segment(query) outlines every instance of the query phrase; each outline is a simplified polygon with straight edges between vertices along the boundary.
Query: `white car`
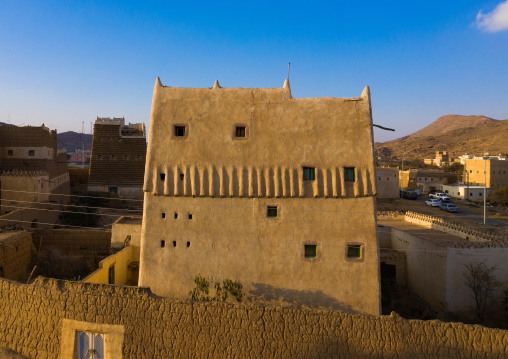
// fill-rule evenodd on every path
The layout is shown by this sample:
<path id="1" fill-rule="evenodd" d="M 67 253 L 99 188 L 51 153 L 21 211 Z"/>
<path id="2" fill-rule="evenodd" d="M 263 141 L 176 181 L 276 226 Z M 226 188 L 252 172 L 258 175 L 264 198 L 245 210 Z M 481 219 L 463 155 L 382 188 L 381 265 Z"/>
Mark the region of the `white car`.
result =
<path id="1" fill-rule="evenodd" d="M 450 202 L 451 198 L 445 194 L 440 192 L 436 193 L 433 193 L 429 194 L 429 198 L 433 198 L 441 200 L 443 202 Z"/>
<path id="2" fill-rule="evenodd" d="M 434 199 L 429 199 L 425 201 L 426 206 L 439 207 L 441 206 L 441 201 L 433 198 Z"/>

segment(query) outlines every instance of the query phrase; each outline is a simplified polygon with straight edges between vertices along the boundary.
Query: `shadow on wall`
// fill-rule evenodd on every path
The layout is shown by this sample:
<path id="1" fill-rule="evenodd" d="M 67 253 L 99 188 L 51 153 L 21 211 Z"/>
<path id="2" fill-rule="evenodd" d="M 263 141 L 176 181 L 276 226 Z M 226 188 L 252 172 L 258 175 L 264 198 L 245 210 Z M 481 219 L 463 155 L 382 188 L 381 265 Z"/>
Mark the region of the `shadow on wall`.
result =
<path id="1" fill-rule="evenodd" d="M 284 303 L 289 304 L 293 307 L 300 309 L 309 308 L 335 310 L 339 310 L 351 313 L 355 313 L 351 306 L 343 303 L 319 290 L 315 291 L 278 288 L 267 284 L 259 283 L 251 283 L 255 289 L 249 292 L 248 300 L 254 302 L 258 302 L 262 301 L 266 304 L 280 304 Z"/>

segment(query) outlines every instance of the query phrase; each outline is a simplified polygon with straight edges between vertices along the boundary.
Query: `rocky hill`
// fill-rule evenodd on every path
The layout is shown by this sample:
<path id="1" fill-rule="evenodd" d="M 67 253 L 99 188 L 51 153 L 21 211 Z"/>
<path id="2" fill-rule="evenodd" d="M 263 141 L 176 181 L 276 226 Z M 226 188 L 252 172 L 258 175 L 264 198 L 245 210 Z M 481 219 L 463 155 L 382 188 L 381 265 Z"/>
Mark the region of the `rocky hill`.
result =
<path id="1" fill-rule="evenodd" d="M 493 154 L 508 154 L 508 120 L 496 120 L 483 116 L 472 116 L 446 115 L 439 118 L 428 126 L 408 136 L 382 143 L 375 143 L 376 156 L 388 156 L 401 158 L 403 154 L 407 153 L 406 158 L 434 158 L 435 151 L 447 150 L 453 158 L 466 153 L 477 155 L 487 152 Z"/>
<path id="2" fill-rule="evenodd" d="M 85 150 L 91 150 L 92 140 L 92 135 L 88 134 L 84 134 L 78 133 L 71 131 L 67 131 L 69 132 L 58 133 L 58 149 L 66 149 L 67 152 L 76 150 L 77 149 L 82 149 L 84 144 Z"/>

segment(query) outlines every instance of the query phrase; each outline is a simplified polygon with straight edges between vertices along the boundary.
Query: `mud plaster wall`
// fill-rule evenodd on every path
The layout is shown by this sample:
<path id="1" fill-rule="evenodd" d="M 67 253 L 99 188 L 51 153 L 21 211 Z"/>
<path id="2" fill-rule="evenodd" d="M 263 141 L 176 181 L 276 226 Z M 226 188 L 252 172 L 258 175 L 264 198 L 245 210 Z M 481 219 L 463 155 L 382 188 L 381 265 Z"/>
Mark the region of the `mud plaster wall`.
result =
<path id="1" fill-rule="evenodd" d="M 21 228 L 30 229 L 38 228 L 39 229 L 52 227 L 57 220 L 59 215 L 59 211 L 48 211 L 48 209 L 55 210 L 61 208 L 58 206 L 47 204 L 39 204 L 39 205 L 26 209 L 17 209 L 7 214 L 0 216 L 0 228 L 14 226 Z"/>
<path id="2" fill-rule="evenodd" d="M 508 332 L 484 327 L 434 321 L 405 320 L 397 316 L 378 317 L 327 311 L 309 311 L 284 308 L 178 301 L 154 297 L 147 289 L 141 288 L 70 282 L 39 278 L 30 285 L 0 279 L 0 346 L 7 347 L 31 358 L 60 358 L 64 319 L 82 322 L 123 326 L 123 353 L 119 353 L 114 358 L 141 358 L 196 357 L 200 358 L 227 357 L 266 358 L 280 357 L 305 358 L 326 357 L 371 358 L 394 357 L 400 358 L 459 357 L 497 358 L 508 355 Z"/>
<path id="3" fill-rule="evenodd" d="M 32 239 L 30 233 L 23 231 L 18 232 L 0 233 L 0 277 L 20 281 L 26 281 L 32 269 L 33 262 L 32 260 L 35 253 L 35 249 L 32 243 Z"/>
<path id="4" fill-rule="evenodd" d="M 108 256 L 111 242 L 111 231 L 95 230 L 63 230 L 52 229 L 44 231 L 32 233 L 33 242 L 38 251 L 44 251 L 50 249 L 57 250 L 64 254 L 74 255 L 95 256 L 101 257 Z"/>
<path id="5" fill-rule="evenodd" d="M 103 185 L 107 186 L 138 187 L 142 187 L 144 176 L 146 152 L 146 137 L 137 137 L 121 136 L 120 131 L 120 125 L 114 125 L 94 124 L 94 130 L 89 177 L 88 184 L 91 186 L 98 186 Z"/>

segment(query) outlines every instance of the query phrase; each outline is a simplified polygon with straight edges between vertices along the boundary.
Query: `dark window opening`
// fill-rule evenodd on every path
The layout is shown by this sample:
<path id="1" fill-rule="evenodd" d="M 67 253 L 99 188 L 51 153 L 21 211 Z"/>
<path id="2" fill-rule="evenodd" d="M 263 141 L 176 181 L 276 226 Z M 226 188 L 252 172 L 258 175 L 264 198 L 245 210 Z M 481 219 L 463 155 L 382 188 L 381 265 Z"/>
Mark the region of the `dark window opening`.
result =
<path id="1" fill-rule="evenodd" d="M 246 127 L 244 126 L 237 126 L 236 129 L 236 137 L 240 137 L 245 138 L 246 136 Z"/>
<path id="2" fill-rule="evenodd" d="M 29 150 L 29 156 L 34 156 L 35 155 L 34 150 Z"/>
<path id="3" fill-rule="evenodd" d="M 118 194 L 118 187 L 114 186 L 110 186 L 112 187 L 108 187 L 108 192 L 116 194 Z"/>
<path id="4" fill-rule="evenodd" d="M 188 214 L 188 219 L 192 219 L 193 215 L 192 214 Z"/>
<path id="5" fill-rule="evenodd" d="M 161 248 L 164 248 L 165 246 L 165 240 L 161 240 L 160 243 Z"/>
<path id="6" fill-rule="evenodd" d="M 317 256 L 317 245 L 310 245 L 306 244 L 308 245 L 304 245 L 304 257 L 307 258 L 316 258 Z"/>
<path id="7" fill-rule="evenodd" d="M 361 258 L 362 254 L 362 246 L 360 245 L 353 245 L 349 244 L 347 250 L 347 257 L 350 258 Z"/>
<path id="8" fill-rule="evenodd" d="M 267 217 L 278 217 L 278 207 L 276 206 L 267 206 Z"/>
<path id="9" fill-rule="evenodd" d="M 31 224 L 31 228 L 38 228 L 38 219 L 33 219 L 32 223 Z"/>
<path id="10" fill-rule="evenodd" d="M 178 213 L 176 212 L 174 212 L 174 219 L 177 219 L 178 217 Z"/>
<path id="11" fill-rule="evenodd" d="M 111 158 L 113 160 L 115 160 L 116 159 L 116 155 L 112 155 Z"/>
<path id="12" fill-rule="evenodd" d="M 8 156 L 13 156 L 13 150 L 8 150 Z"/>
<path id="13" fill-rule="evenodd" d="M 164 220 L 166 217 L 165 213 L 163 212 L 162 211 L 161 216 Z"/>
<path id="14" fill-rule="evenodd" d="M 108 272 L 108 283 L 111 284 L 115 284 L 115 268 L 113 264 L 109 269 Z"/>
<path id="15" fill-rule="evenodd" d="M 141 160 L 142 158 L 142 156 L 140 155 L 138 155 L 136 156 L 137 160 Z"/>
<path id="16" fill-rule="evenodd" d="M 179 177 L 180 177 L 180 180 L 184 180 L 184 175 L 182 172 Z"/>
<path id="17" fill-rule="evenodd" d="M 174 133 L 176 137 L 181 137 L 185 136 L 185 126 L 179 126 L 175 125 L 174 128 Z"/>
<path id="18" fill-rule="evenodd" d="M 177 243 L 176 241 L 171 242 L 173 243 L 173 247 L 176 247 Z"/>
<path id="19" fill-rule="evenodd" d="M 345 167 L 344 170 L 345 182 L 355 182 L 356 180 L 356 178 L 355 167 Z"/>
<path id="20" fill-rule="evenodd" d="M 160 173 L 160 180 L 163 181 L 165 180 L 165 173 Z"/>
<path id="21" fill-rule="evenodd" d="M 303 180 L 315 180 L 315 168 L 313 167 L 303 167 Z"/>
<path id="22" fill-rule="evenodd" d="M 190 246 L 190 244 L 189 240 L 186 244 L 187 248 L 191 247 Z"/>

